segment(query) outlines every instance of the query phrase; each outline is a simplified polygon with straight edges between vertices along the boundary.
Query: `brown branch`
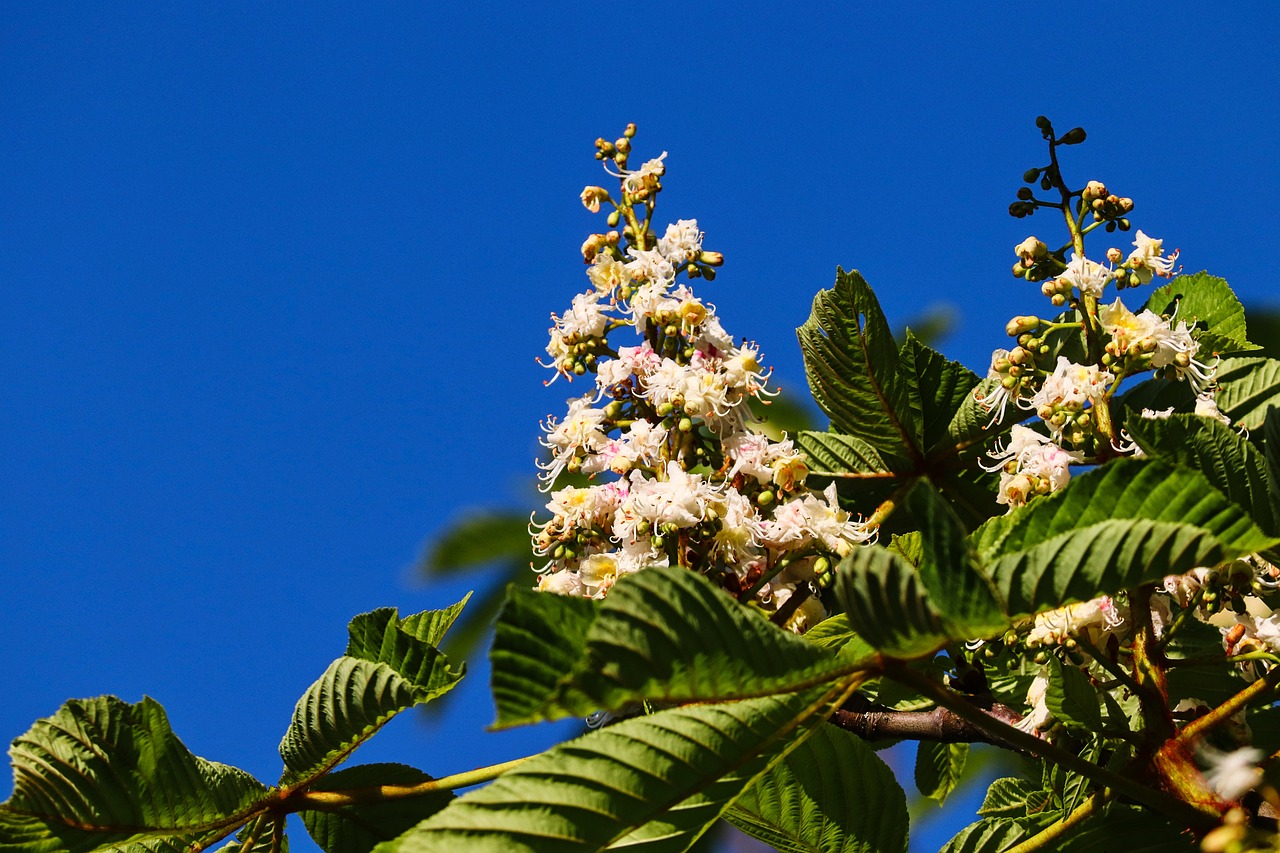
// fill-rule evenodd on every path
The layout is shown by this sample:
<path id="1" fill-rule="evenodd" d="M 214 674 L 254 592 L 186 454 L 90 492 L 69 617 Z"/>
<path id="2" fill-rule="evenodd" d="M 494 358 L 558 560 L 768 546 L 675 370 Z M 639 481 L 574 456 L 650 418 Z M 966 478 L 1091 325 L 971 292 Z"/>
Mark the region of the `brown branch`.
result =
<path id="1" fill-rule="evenodd" d="M 835 711 L 830 720 L 835 725 L 869 741 L 888 739 L 905 739 L 946 743 L 987 743 L 1018 751 L 1022 750 L 998 736 L 982 729 L 948 709 L 940 706 L 928 711 L 896 711 L 873 705 L 855 696 L 844 708 Z M 1016 711 L 1002 704 L 987 700 L 974 700 L 972 704 L 984 713 L 1009 725 L 1015 725 L 1023 718 Z"/>

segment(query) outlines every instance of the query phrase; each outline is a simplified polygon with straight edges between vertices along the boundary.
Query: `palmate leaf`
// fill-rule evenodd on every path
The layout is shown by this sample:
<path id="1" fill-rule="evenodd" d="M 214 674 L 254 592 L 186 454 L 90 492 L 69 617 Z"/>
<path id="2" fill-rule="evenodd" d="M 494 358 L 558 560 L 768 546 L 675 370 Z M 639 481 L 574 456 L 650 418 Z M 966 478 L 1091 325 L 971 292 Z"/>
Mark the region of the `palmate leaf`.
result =
<path id="1" fill-rule="evenodd" d="M 1214 490 L 1201 473 L 1157 460 L 1122 459 L 1080 476 L 1062 490 L 985 524 L 972 537 L 980 561 L 1006 603 L 1010 617 L 1033 613 L 1074 600 L 1087 600 L 1105 593 L 1269 548 L 1277 541 L 1258 530 L 1245 511 Z"/>
<path id="2" fill-rule="evenodd" d="M 917 789 L 921 794 L 942 804 L 960 783 L 968 759 L 969 747 L 968 743 L 940 743 L 928 741 L 919 741 L 914 768 L 914 778 Z"/>
<path id="3" fill-rule="evenodd" d="M 431 794 L 364 804 L 343 806 L 330 811 L 303 810 L 301 817 L 310 835 L 326 853 L 366 853 L 379 843 L 395 838 L 444 807 L 455 798 L 451 791 L 443 790 Z M 349 767 L 324 776 L 309 787 L 310 791 L 330 791 L 386 785 L 417 785 L 432 779 L 425 773 L 407 765 L 379 763 Z"/>
<path id="4" fill-rule="evenodd" d="M 902 463 L 891 456 L 888 462 L 875 447 L 858 437 L 841 433 L 809 431 L 802 431 L 795 436 L 796 447 L 805 453 L 811 472 L 819 476 L 857 474 L 868 480 L 884 480 L 886 474 L 902 469 Z"/>
<path id="5" fill-rule="evenodd" d="M 943 623 L 950 636 L 979 637 L 1003 629 L 1007 624 L 1003 603 L 998 598 L 987 576 L 979 570 L 962 524 L 955 512 L 927 482 L 918 482 L 907 495 L 906 505 L 920 522 L 922 549 L 918 575 Z"/>
<path id="6" fill-rule="evenodd" d="M 92 850 L 148 851 L 180 851 L 194 845 L 205 846 L 225 837 L 250 817 L 268 790 L 246 772 L 194 756 L 172 732 L 163 708 L 149 697 L 133 705 L 111 696 L 71 701 L 14 741 L 9 751 L 14 769 L 14 792 L 0 808 L 0 850 L 24 850 L 33 853 L 85 853 Z"/>
<path id="7" fill-rule="evenodd" d="M 836 595 L 854 630 L 871 645 L 897 657 L 911 658 L 929 655 L 944 646 L 949 636 L 936 609 L 932 606 L 916 568 L 897 552 L 878 545 L 858 546 L 842 561 L 837 570 Z"/>
<path id="8" fill-rule="evenodd" d="M 561 596 L 533 590 L 524 585 L 511 584 L 496 623 L 494 639 L 490 652 L 491 687 L 497 711 L 496 727 L 503 727 L 558 718 L 560 710 L 548 701 L 562 691 L 565 701 L 576 702 L 576 697 L 560 683 L 576 666 L 583 655 L 588 630 L 598 614 L 601 603 L 572 596 Z"/>
<path id="9" fill-rule="evenodd" d="M 957 414 L 973 397 L 973 389 L 979 384 L 980 378 L 965 366 L 949 359 L 922 343 L 909 330 L 899 353 L 899 371 L 907 377 L 908 401 L 915 423 L 919 424 L 921 443 L 924 448 L 933 449 L 946 439 L 952 448 L 969 437 L 950 434 L 950 428 Z M 990 420 L 988 415 L 983 424 Z"/>
<path id="10" fill-rule="evenodd" d="M 890 769 L 862 739 L 833 725 L 823 725 L 779 762 L 762 774 L 733 804 L 725 814 L 727 820 L 746 833 L 786 853 L 902 853 L 907 849 L 908 817 L 905 795 Z"/>
<path id="11" fill-rule="evenodd" d="M 834 678 L 849 668 L 848 660 L 772 625 L 699 574 L 679 567 L 654 567 L 626 576 L 616 583 L 582 634 L 579 656 L 539 701 L 531 703 L 527 692 L 506 703 L 512 684 L 542 691 L 552 675 L 540 661 L 553 661 L 556 666 L 568 664 L 574 642 L 560 637 L 518 636 L 500 623 L 493 656 L 495 693 L 500 725 L 587 714 L 599 709 L 618 711 L 642 700 L 664 703 L 713 702 L 787 692 Z M 583 612 L 577 605 L 564 605 L 562 597 L 512 592 L 523 619 L 532 611 L 549 630 L 564 612 L 570 620 Z"/>
<path id="12" fill-rule="evenodd" d="M 1039 785 L 1016 777 L 1002 777 L 993 781 L 989 787 L 982 805 L 976 813 L 981 816 L 1000 817 L 1026 817 L 1028 797 L 1041 790 Z"/>
<path id="13" fill-rule="evenodd" d="M 1052 715 L 1069 727 L 1095 732 L 1102 728 L 1102 720 L 1098 702 L 1098 693 L 1091 683 L 1088 676 L 1077 667 L 1063 664 L 1055 657 L 1050 657 L 1048 662 L 1049 682 L 1045 695 L 1045 703 Z"/>
<path id="14" fill-rule="evenodd" d="M 719 817 L 734 797 L 828 713 L 845 690 L 837 687 L 723 704 L 680 707 L 622 721 L 556 747 L 503 774 L 490 785 L 463 796 L 403 836 L 376 848 L 381 853 L 425 853 L 545 851 L 551 853 L 600 850 L 614 844 L 642 851 L 683 851 Z"/>
<path id="15" fill-rule="evenodd" d="M 1215 375 L 1219 388 L 1215 399 L 1220 410 L 1231 418 L 1233 422 L 1251 430 L 1259 429 L 1263 424 L 1268 408 L 1280 406 L 1280 360 L 1256 357 L 1221 358 Z"/>
<path id="16" fill-rule="evenodd" d="M 1194 327 L 1192 335 L 1200 344 L 1200 354 L 1205 356 L 1257 350 L 1258 346 L 1248 341 L 1244 308 L 1224 280 L 1202 271 L 1194 274 L 1180 276 L 1153 291 L 1144 307 L 1157 314 L 1176 315 L 1176 321 L 1183 321 Z"/>
<path id="17" fill-rule="evenodd" d="M 295 788 L 332 769 L 391 718 L 404 709 L 428 701 L 452 689 L 463 676 L 463 667 L 454 668 L 436 647 L 465 604 L 466 598 L 449 608 L 417 614 L 401 619 L 394 609 L 386 608 L 357 616 L 350 623 L 347 653 L 333 662 L 301 698 L 279 748 L 286 767 L 279 784 L 283 789 Z"/>
<path id="18" fill-rule="evenodd" d="M 906 457 L 919 457 L 921 431 L 911 414 L 906 380 L 899 373 L 897 347 L 874 294 L 859 273 L 838 269 L 834 288 L 817 293 L 810 317 L 797 331 L 814 402 L 830 417 L 833 430 L 859 437 L 883 453 Z"/>
<path id="19" fill-rule="evenodd" d="M 1257 448 L 1236 431 L 1215 420 L 1190 414 L 1176 414 L 1167 418 L 1129 419 L 1127 430 L 1148 456 L 1156 457 L 1200 471 L 1212 485 L 1234 502 L 1245 509 L 1263 531 L 1273 535 L 1280 532 L 1280 524 L 1273 510 L 1266 458 Z"/>

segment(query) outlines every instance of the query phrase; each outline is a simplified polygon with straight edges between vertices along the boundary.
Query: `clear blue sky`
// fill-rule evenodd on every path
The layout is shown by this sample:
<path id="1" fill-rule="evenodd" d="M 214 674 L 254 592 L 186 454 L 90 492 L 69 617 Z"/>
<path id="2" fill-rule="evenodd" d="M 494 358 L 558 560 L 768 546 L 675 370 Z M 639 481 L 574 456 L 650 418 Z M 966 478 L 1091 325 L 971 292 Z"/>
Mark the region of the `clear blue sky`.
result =
<path id="1" fill-rule="evenodd" d="M 0 469 L 0 568 L 4 581 L 0 738 L 14 737 L 73 695 L 156 696 L 191 749 L 274 781 L 280 766 L 275 750 L 297 696 L 343 648 L 348 617 L 383 604 L 411 611 L 452 603 L 467 586 L 423 587 L 411 569 L 424 543 L 467 506 L 524 506 L 541 417 L 562 409 L 567 386 L 541 387 L 547 313 L 562 309 L 583 282 L 578 243 L 597 224 L 576 199 L 583 185 L 600 181 L 591 141 L 637 121 L 641 158 L 669 150 L 665 217 L 696 217 L 728 263 L 706 293 L 732 334 L 758 340 L 782 385 L 800 391 L 803 373 L 793 331 L 838 263 L 864 271 L 894 324 L 946 302 L 966 325 L 943 349 L 981 370 L 1009 315 L 1042 310 L 1042 300 L 1008 275 L 1013 246 L 1031 230 L 1058 235 L 1042 217 L 1020 223 L 1004 213 L 1023 171 L 1043 158 L 1034 116 L 1090 130 L 1063 165 L 1071 180 L 1098 178 L 1137 201 L 1136 226 L 1182 249 L 1186 270 L 1214 270 L 1254 304 L 1276 296 L 1278 13 L 1264 3 L 1211 12 L 1207 3 L 1144 4 L 792 4 L 762 3 L 605 4 L 17 4 L 0 25 Z M 407 761 L 437 775 L 512 757 L 560 735 L 551 729 L 498 737 L 481 732 L 492 717 L 482 665 L 444 721 L 399 720 L 357 757 Z"/>

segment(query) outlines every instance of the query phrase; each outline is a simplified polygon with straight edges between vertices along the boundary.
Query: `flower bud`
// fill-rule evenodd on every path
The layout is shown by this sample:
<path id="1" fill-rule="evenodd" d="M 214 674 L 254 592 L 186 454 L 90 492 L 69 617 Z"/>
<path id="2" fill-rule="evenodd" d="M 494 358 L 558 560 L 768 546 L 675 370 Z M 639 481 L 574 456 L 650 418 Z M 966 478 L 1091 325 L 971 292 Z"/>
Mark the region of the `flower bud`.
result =
<path id="1" fill-rule="evenodd" d="M 609 227 L 614 228 L 619 224 L 620 218 L 620 214 L 618 210 L 614 210 L 609 213 L 606 221 Z"/>
<path id="2" fill-rule="evenodd" d="M 1036 237 L 1030 236 L 1014 248 L 1015 254 L 1021 259 L 1025 266 L 1031 266 L 1033 262 L 1044 258 L 1048 253 L 1047 246 Z"/>
<path id="3" fill-rule="evenodd" d="M 623 153 L 629 153 L 631 149 L 630 139 L 624 136 L 617 139 L 614 143 L 617 150 Z"/>
<path id="4" fill-rule="evenodd" d="M 723 253 L 711 251 L 702 251 L 699 255 L 698 262 L 711 266 L 721 266 L 724 262 L 724 258 Z"/>
<path id="5" fill-rule="evenodd" d="M 1041 171 L 1039 168 L 1033 168 L 1026 171 L 1022 176 L 1025 183 L 1030 184 L 1035 183 L 1039 178 Z"/>
<path id="6" fill-rule="evenodd" d="M 1015 337 L 1034 330 L 1041 325 L 1041 319 L 1035 316 L 1029 315 L 1016 316 L 1007 323 L 1006 328 L 1006 333 L 1010 336 Z M 1013 363 L 1022 363 L 1016 361 Z"/>
<path id="7" fill-rule="evenodd" d="M 1113 264 L 1119 263 L 1123 257 L 1123 254 L 1121 250 L 1115 247 L 1108 249 L 1106 256 L 1108 261 Z"/>
<path id="8" fill-rule="evenodd" d="M 1082 193 L 1082 197 L 1085 201 L 1089 201 L 1106 197 L 1108 193 L 1106 186 L 1101 182 L 1097 181 L 1089 181 Z"/>
<path id="9" fill-rule="evenodd" d="M 612 157 L 615 155 L 616 151 L 613 144 L 602 138 L 598 138 L 595 143 L 595 146 L 600 154 L 606 157 Z"/>
<path id="10" fill-rule="evenodd" d="M 586 186 L 580 196 L 583 205 L 590 213 L 598 213 L 600 209 L 600 204 L 608 198 L 608 192 L 604 188 L 597 186 Z"/>
<path id="11" fill-rule="evenodd" d="M 1081 127 L 1076 127 L 1066 132 L 1059 141 L 1061 144 L 1072 145 L 1082 143 L 1086 138 L 1086 131 Z"/>
<path id="12" fill-rule="evenodd" d="M 1035 120 L 1036 127 L 1041 130 L 1047 130 L 1051 128 L 1050 120 L 1045 115 L 1039 115 Z"/>
<path id="13" fill-rule="evenodd" d="M 760 507 L 767 507 L 774 503 L 775 497 L 774 493 L 768 490 L 764 490 L 757 495 L 756 502 Z"/>
<path id="14" fill-rule="evenodd" d="M 636 124 L 634 122 L 626 124 L 623 134 L 627 139 L 633 138 L 637 130 Z"/>

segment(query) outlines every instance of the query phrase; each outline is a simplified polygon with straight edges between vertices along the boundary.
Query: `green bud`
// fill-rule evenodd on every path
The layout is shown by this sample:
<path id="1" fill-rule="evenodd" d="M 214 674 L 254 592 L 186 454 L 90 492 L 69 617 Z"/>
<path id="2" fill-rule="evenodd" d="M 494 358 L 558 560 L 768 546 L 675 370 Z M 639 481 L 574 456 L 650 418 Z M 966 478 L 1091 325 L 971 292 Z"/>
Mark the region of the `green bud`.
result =
<path id="1" fill-rule="evenodd" d="M 693 423 L 691 419 L 686 417 L 680 419 L 677 426 L 678 430 L 685 433 L 691 432 L 693 428 Z"/>
<path id="2" fill-rule="evenodd" d="M 651 537 L 651 545 L 655 551 L 659 551 L 663 550 L 665 546 L 664 538 L 660 535 L 655 535 Z"/>
<path id="3" fill-rule="evenodd" d="M 1119 229 L 1123 232 L 1128 232 L 1131 227 L 1131 222 L 1126 218 L 1118 220 Z"/>
<path id="4" fill-rule="evenodd" d="M 813 571 L 819 575 L 825 574 L 830 568 L 830 560 L 824 556 L 820 556 L 813 562 Z"/>
<path id="5" fill-rule="evenodd" d="M 636 133 L 637 128 L 635 123 L 628 123 L 625 128 L 623 134 L 627 139 L 633 138 Z"/>
<path id="6" fill-rule="evenodd" d="M 607 223 L 610 228 L 616 227 L 619 223 L 620 219 L 620 215 L 618 210 L 612 210 L 607 217 Z"/>
<path id="7" fill-rule="evenodd" d="M 774 503 L 775 497 L 774 492 L 766 490 L 759 493 L 756 498 L 757 504 L 762 507 L 767 507 Z"/>
<path id="8" fill-rule="evenodd" d="M 674 410 L 674 406 L 669 402 L 665 402 L 656 407 L 656 412 L 659 417 L 665 417 L 671 414 Z"/>

